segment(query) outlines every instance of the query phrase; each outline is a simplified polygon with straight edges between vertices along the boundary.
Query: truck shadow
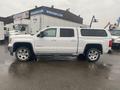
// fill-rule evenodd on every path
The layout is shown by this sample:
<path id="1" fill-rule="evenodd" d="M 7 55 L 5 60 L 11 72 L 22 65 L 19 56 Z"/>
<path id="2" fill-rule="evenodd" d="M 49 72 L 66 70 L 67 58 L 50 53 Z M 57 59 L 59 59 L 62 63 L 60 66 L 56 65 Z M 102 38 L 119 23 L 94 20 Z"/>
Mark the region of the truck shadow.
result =
<path id="1" fill-rule="evenodd" d="M 9 72 L 10 76 L 14 77 L 12 78 L 27 79 L 33 79 L 31 78 L 41 76 L 42 78 L 42 75 L 52 74 L 54 75 L 59 72 L 61 74 L 66 72 L 71 73 L 71 72 L 85 74 L 85 76 L 88 72 L 98 74 L 104 74 L 104 72 L 109 72 L 110 70 L 111 65 L 107 65 L 101 62 L 95 63 L 90 63 L 83 61 L 78 61 L 74 59 L 74 60 L 70 58 L 71 59 L 64 59 L 64 61 L 62 57 L 62 59 L 49 58 L 49 59 L 46 57 L 41 57 L 43 58 L 38 58 L 40 59 L 36 62 L 23 62 L 15 61 L 11 64 L 9 68 Z M 84 73 L 81 73 L 82 72 Z"/>

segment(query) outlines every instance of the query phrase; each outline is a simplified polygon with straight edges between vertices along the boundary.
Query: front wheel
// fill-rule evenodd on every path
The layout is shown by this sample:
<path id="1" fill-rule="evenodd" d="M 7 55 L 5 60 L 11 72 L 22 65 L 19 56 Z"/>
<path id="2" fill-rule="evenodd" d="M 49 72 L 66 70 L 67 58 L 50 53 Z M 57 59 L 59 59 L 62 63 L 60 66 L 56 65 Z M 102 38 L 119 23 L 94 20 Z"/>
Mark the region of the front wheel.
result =
<path id="1" fill-rule="evenodd" d="M 100 56 L 100 51 L 98 49 L 94 48 L 89 48 L 91 49 L 88 49 L 85 55 L 87 60 L 90 62 L 95 62 L 99 60 Z"/>
<path id="2" fill-rule="evenodd" d="M 30 60 L 31 56 L 31 54 L 30 49 L 29 49 L 26 47 L 20 47 L 16 50 L 15 54 L 16 58 L 20 61 L 26 61 Z"/>

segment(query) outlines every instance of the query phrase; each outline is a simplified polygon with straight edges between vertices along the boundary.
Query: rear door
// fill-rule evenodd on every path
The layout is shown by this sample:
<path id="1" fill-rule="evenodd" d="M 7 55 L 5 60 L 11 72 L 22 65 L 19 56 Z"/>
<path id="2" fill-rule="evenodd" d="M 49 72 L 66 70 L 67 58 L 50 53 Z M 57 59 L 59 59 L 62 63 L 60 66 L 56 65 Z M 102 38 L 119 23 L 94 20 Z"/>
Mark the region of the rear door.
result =
<path id="1" fill-rule="evenodd" d="M 59 28 L 59 33 L 58 37 L 56 41 L 57 45 L 56 43 L 56 52 L 58 53 L 62 53 L 65 54 L 63 53 L 68 54 L 76 54 L 77 50 L 77 41 L 78 43 L 77 38 L 77 30 L 74 28 Z"/>

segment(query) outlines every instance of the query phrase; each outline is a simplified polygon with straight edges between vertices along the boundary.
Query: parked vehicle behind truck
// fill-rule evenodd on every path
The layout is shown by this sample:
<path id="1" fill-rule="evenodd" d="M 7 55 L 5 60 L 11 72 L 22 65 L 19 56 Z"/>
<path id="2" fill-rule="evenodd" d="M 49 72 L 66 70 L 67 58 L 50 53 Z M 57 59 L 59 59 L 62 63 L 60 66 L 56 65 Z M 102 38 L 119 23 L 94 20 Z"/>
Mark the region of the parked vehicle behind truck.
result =
<path id="1" fill-rule="evenodd" d="M 82 54 L 86 57 L 87 60 L 91 62 L 95 62 L 99 60 L 101 54 L 107 53 L 111 48 L 112 44 L 112 40 L 109 31 L 108 31 L 101 29 L 85 29 L 70 27 L 50 27 L 40 31 L 36 34 L 32 36 L 33 35 L 14 35 L 10 37 L 10 39 L 8 47 L 11 54 L 12 55 L 15 53 L 17 60 L 24 61 L 33 60 L 37 57 L 35 56 L 44 55 L 51 55 L 74 56 L 78 56 Z"/>
<path id="2" fill-rule="evenodd" d="M 11 29 L 8 33 L 9 35 L 7 36 L 15 35 L 26 34 L 30 33 L 28 31 L 28 26 L 25 24 L 16 24 L 18 25 L 13 25 L 14 27 L 12 31 Z"/>
<path id="3" fill-rule="evenodd" d="M 119 48 L 120 50 L 120 30 L 114 29 L 116 30 L 110 30 L 110 32 L 112 36 L 113 44 L 112 43 L 112 48 L 115 49 Z"/>

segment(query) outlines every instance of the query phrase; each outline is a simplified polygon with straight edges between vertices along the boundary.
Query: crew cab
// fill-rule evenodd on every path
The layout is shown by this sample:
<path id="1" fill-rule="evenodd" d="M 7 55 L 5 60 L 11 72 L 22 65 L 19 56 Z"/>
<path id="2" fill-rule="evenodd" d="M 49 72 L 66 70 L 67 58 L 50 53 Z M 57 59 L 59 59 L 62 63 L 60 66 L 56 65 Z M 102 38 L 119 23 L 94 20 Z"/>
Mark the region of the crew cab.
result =
<path id="1" fill-rule="evenodd" d="M 79 57 L 80 54 L 84 55 L 89 62 L 95 62 L 99 60 L 101 54 L 106 53 L 108 53 L 109 50 L 111 50 L 112 42 L 110 32 L 102 29 L 84 29 L 72 27 L 49 27 L 45 29 L 38 32 L 37 34 L 33 35 L 14 35 L 10 37 L 9 42 L 8 48 L 12 56 L 15 53 L 17 60 L 24 61 L 32 60 L 36 59 L 36 56 L 45 55 L 50 55 L 71 56 L 75 56 Z"/>

